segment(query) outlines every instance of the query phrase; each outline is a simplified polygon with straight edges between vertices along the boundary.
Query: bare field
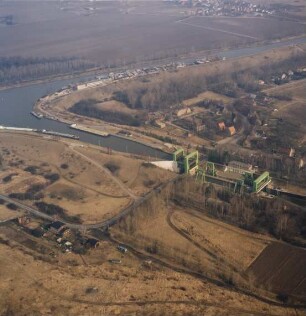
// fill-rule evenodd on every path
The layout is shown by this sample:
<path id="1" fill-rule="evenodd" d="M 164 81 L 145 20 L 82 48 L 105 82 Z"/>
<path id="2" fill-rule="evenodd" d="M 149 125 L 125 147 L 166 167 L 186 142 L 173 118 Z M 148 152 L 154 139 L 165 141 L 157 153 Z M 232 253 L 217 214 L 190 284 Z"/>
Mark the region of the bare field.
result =
<path id="1" fill-rule="evenodd" d="M 245 232 L 230 225 L 218 222 L 209 218 L 204 215 L 180 212 L 174 214 L 173 219 L 174 223 L 176 223 L 180 229 L 187 231 L 190 236 L 195 240 L 201 243 L 207 243 L 207 246 L 219 256 L 225 260 L 233 264 L 238 268 L 243 270 L 247 268 L 249 265 L 265 247 L 269 240 L 267 237 Z"/>
<path id="2" fill-rule="evenodd" d="M 22 212 L 18 212 L 7 209 L 8 208 L 4 205 L 0 205 L 0 224 L 3 220 L 4 221 L 17 217 L 22 214 Z"/>
<path id="3" fill-rule="evenodd" d="M 86 154 L 89 157 L 105 166 L 109 163 L 115 164 L 119 168 L 115 173 L 116 177 L 124 183 L 126 187 L 130 188 L 135 194 L 140 196 L 147 192 L 154 187 L 156 187 L 175 176 L 175 174 L 169 171 L 164 170 L 151 165 L 146 164 L 143 160 L 134 158 L 124 157 L 118 154 L 106 155 L 101 155 L 100 151 L 96 150 L 92 150 L 89 152 L 85 149 L 80 148 L 79 151 Z"/>
<path id="4" fill-rule="evenodd" d="M 294 36 L 305 32 L 303 26 L 295 22 L 281 21 L 274 19 L 265 20 L 256 18 L 248 19 L 235 18 L 227 19 L 217 17 L 209 18 L 193 18 L 183 23 L 176 23 L 183 16 L 179 14 L 150 14 L 150 7 L 145 13 L 137 12 L 137 6 L 141 7 L 143 4 L 134 3 L 131 8 L 117 2 L 112 3 L 96 2 L 93 10 L 80 2 L 76 4 L 63 2 L 61 5 L 56 2 L 35 3 L 35 8 L 33 12 L 28 2 L 10 2 L 1 2 L 1 14 L 12 14 L 16 24 L 11 27 L 0 27 L 0 33 L 1 43 L 0 56 L 15 56 L 17 51 L 19 55 L 30 57 L 76 56 L 92 60 L 104 66 L 164 58 L 197 51 L 231 47 L 247 44 L 261 40 L 275 39 L 284 36 Z M 159 12 L 163 12 L 165 6 L 161 4 Z M 136 11 L 132 8 L 136 6 Z"/>
<path id="5" fill-rule="evenodd" d="M 213 278 L 221 280 L 231 278 L 236 285 L 242 284 L 249 281 L 244 280 L 243 274 L 249 265 L 272 239 L 262 235 L 249 233 L 242 230 L 206 217 L 205 215 L 190 209 L 185 209 L 175 206 L 169 206 L 168 208 L 160 204 L 153 217 L 144 217 L 135 219 L 134 225 L 133 234 L 125 234 L 117 227 L 112 231 L 117 238 L 135 246 L 139 249 L 146 249 L 148 253 L 154 253 L 160 258 L 178 266 L 183 266 L 190 270 L 196 271 Z"/>
<path id="6" fill-rule="evenodd" d="M 171 174 L 160 174 L 152 169 L 140 170 L 143 161 L 137 159 L 133 165 L 134 160 L 117 155 L 111 156 L 102 153 L 88 147 L 84 151 L 83 156 L 79 155 L 77 150 L 69 147 L 66 143 L 15 133 L 0 133 L 0 147 L 5 160 L 5 168 L 0 174 L 0 179 L 7 180 L 1 186 L 1 192 L 8 195 L 12 193 L 25 194 L 34 190 L 39 190 L 44 195 L 38 200 L 46 203 L 58 205 L 66 210 L 69 216 L 79 216 L 83 222 L 90 223 L 104 220 L 113 216 L 120 210 L 131 202 L 128 190 L 129 186 L 139 194 L 146 192 L 151 187 L 170 177 Z M 109 175 L 110 171 L 103 165 L 108 161 L 117 162 L 120 171 L 118 178 L 124 184 L 120 187 L 114 179 L 117 175 Z M 35 201 L 25 201 L 29 204 Z M 40 190 L 32 188 L 42 187 Z M 83 158 L 88 154 L 88 159 Z M 132 184 L 137 178 L 137 183 Z M 125 186 L 124 181 L 127 189 L 123 189 Z"/>
<path id="7" fill-rule="evenodd" d="M 10 240 L 9 245 L 0 244 L 0 267 L 1 271 L 0 280 L 0 314 L 10 313 L 16 315 L 41 315 L 45 314 L 62 315 L 157 315 L 166 312 L 175 315 L 254 315 L 262 313 L 272 315 L 303 315 L 298 311 L 288 308 L 274 307 L 246 296 L 221 288 L 209 283 L 175 271 L 165 268 L 153 263 L 151 268 L 146 267 L 141 260 L 130 254 L 124 256 L 124 264 L 115 266 L 108 263 L 106 259 L 120 256 L 112 244 L 103 242 L 99 249 L 93 250 L 83 258 L 90 264 L 84 265 L 80 257 L 72 254 L 66 255 L 61 255 L 59 266 L 35 258 L 36 254 L 19 243 Z M 1 240 L 5 238 L 1 233 Z"/>
<path id="8" fill-rule="evenodd" d="M 275 242 L 267 246 L 249 268 L 248 273 L 252 274 L 259 285 L 270 288 L 275 292 L 296 296 L 301 298 L 305 298 L 306 292 L 306 272 L 305 268 L 306 264 L 306 253 L 304 249 L 294 247 L 286 244 Z"/>

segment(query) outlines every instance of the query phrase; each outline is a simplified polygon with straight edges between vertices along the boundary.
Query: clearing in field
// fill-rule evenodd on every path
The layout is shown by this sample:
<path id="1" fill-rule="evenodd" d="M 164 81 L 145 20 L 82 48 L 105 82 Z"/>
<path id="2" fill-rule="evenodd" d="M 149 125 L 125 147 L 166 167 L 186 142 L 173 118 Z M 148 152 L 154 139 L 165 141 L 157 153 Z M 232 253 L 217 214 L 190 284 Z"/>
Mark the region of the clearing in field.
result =
<path id="1" fill-rule="evenodd" d="M 185 106 L 192 106 L 197 104 L 203 101 L 207 100 L 220 101 L 226 104 L 231 102 L 231 98 L 227 97 L 223 95 L 218 94 L 211 91 L 206 91 L 204 92 L 199 94 L 195 97 L 190 99 L 185 100 L 181 103 Z"/>
<path id="2" fill-rule="evenodd" d="M 304 78 L 303 80 L 295 81 L 265 90 L 263 91 L 266 93 L 277 98 L 281 98 L 277 101 L 275 105 L 276 110 L 273 112 L 273 116 L 278 118 L 283 119 L 291 123 L 299 126 L 301 133 L 306 134 L 306 129 L 305 125 L 306 119 L 306 107 L 305 103 L 306 95 L 306 81 Z M 290 100 L 280 100 L 284 97 L 288 97 Z"/>

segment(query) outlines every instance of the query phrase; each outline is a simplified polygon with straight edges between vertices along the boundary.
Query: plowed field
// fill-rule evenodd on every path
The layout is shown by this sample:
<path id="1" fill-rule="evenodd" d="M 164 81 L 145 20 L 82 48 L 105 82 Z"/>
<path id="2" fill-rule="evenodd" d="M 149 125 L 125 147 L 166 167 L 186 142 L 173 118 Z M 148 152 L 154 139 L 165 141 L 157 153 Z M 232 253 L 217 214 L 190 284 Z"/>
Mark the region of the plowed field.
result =
<path id="1" fill-rule="evenodd" d="M 248 269 L 248 272 L 253 274 L 257 283 L 266 287 L 277 293 L 284 293 L 301 298 L 306 298 L 306 250 L 281 243 L 275 242 L 268 245 L 251 265 Z"/>

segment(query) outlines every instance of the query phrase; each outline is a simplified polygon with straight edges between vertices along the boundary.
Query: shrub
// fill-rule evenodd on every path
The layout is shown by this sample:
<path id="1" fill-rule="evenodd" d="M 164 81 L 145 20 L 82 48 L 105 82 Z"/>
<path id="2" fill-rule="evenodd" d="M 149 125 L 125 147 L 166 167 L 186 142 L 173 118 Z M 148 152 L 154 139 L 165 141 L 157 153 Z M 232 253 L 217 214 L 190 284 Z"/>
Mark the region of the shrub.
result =
<path id="1" fill-rule="evenodd" d="M 6 205 L 7 208 L 11 210 L 17 210 L 18 208 L 15 204 L 11 203 L 10 203 Z"/>
<path id="2" fill-rule="evenodd" d="M 287 294 L 285 293 L 280 293 L 278 294 L 277 294 L 276 298 L 280 301 L 284 303 L 287 303 L 289 298 Z"/>
<path id="3" fill-rule="evenodd" d="M 55 181 L 59 180 L 60 177 L 59 174 L 53 173 L 52 174 L 48 174 L 44 175 L 45 179 L 46 179 L 53 183 L 53 182 L 57 182 Z"/>
<path id="4" fill-rule="evenodd" d="M 117 163 L 110 161 L 104 164 L 104 166 L 110 171 L 111 171 L 112 174 L 117 174 L 120 169 L 120 167 Z"/>
<path id="5" fill-rule="evenodd" d="M 37 170 L 40 168 L 36 166 L 31 165 L 33 166 L 29 166 L 24 169 L 24 171 L 28 172 L 34 175 L 37 174 Z"/>

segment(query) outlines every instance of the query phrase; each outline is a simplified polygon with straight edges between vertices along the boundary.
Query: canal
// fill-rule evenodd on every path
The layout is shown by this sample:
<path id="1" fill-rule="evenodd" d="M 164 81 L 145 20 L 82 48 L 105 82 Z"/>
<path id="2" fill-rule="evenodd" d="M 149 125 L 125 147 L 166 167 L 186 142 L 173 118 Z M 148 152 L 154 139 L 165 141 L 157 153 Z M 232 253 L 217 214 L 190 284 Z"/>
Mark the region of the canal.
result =
<path id="1" fill-rule="evenodd" d="M 58 80 L 8 89 L 0 91 L 0 125 L 19 127 L 27 127 L 35 129 L 44 129 L 58 132 L 74 134 L 80 137 L 81 141 L 105 147 L 109 147 L 117 151 L 145 155 L 160 159 L 165 159 L 169 158 L 169 154 L 145 145 L 126 139 L 120 138 L 115 136 L 103 137 L 76 130 L 71 130 L 67 124 L 47 119 L 38 119 L 31 115 L 30 113 L 35 102 L 41 97 L 56 91 L 63 87 L 76 82 L 84 81 L 94 78 L 87 75 L 80 78 Z M 306 37 L 302 37 L 289 40 L 276 42 L 260 46 L 237 49 L 221 52 L 218 54 L 228 58 L 233 58 L 246 56 L 266 51 L 277 48 L 306 43 Z"/>

